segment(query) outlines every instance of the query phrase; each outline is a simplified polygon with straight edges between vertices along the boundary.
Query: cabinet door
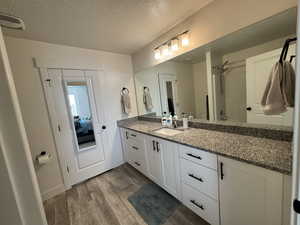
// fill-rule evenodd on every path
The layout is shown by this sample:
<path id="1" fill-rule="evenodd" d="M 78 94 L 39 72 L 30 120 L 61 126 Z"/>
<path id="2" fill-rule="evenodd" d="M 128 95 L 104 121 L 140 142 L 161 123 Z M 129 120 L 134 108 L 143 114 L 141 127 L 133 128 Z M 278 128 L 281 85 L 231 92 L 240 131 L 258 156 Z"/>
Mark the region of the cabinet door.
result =
<path id="1" fill-rule="evenodd" d="M 179 165 L 179 161 L 178 144 L 167 141 L 161 140 L 158 142 L 161 143 L 162 149 L 161 148 L 162 156 L 163 180 L 163 185 L 166 190 L 174 196 L 178 198 L 180 198 L 179 194 L 180 184 Z"/>
<path id="2" fill-rule="evenodd" d="M 123 153 L 123 157 L 125 162 L 128 162 L 128 153 L 127 146 L 126 142 L 127 136 L 128 135 L 126 129 L 122 128 L 120 128 L 121 141 L 122 145 Z"/>
<path id="3" fill-rule="evenodd" d="M 219 181 L 220 195 L 220 203 L 221 225 L 282 225 L 282 209 L 283 175 L 272 171 L 240 162 L 222 157 L 219 157 L 219 162 L 220 172 L 219 176 L 220 182 Z"/>
<path id="4" fill-rule="evenodd" d="M 148 170 L 149 178 L 153 180 L 155 182 L 161 185 L 162 185 L 163 181 L 162 176 L 162 161 L 161 157 L 162 149 L 162 145 L 157 138 L 147 137 L 147 154 Z"/>

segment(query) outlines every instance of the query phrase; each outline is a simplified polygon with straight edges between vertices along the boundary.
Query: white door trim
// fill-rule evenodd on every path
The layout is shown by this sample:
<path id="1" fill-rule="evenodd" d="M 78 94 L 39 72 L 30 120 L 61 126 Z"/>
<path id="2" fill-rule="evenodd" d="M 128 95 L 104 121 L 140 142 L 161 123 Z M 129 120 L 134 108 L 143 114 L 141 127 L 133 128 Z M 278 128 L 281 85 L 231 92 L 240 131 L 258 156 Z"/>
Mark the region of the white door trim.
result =
<path id="1" fill-rule="evenodd" d="M 296 88 L 295 92 L 294 123 L 293 122 L 294 127 L 293 150 L 293 159 L 292 182 L 292 203 L 294 199 L 296 199 L 300 200 L 300 184 L 299 186 L 300 178 L 300 156 L 299 152 L 300 144 L 300 79 L 299 75 L 300 61 L 300 57 L 296 57 Z M 290 224 L 293 225 L 300 225 L 300 216 L 293 211 L 293 206 L 291 205 L 292 210 L 291 211 L 291 220 Z M 300 14 L 298 9 L 297 30 L 297 35 L 299 38 L 300 34 Z M 297 44 L 296 55 L 299 55 L 300 51 L 300 44 Z M 300 0 L 298 0 L 298 4 L 300 4 Z"/>
<path id="2" fill-rule="evenodd" d="M 59 144 L 59 139 L 58 132 L 53 131 L 57 129 L 60 125 L 58 123 L 57 113 L 55 109 L 55 106 L 53 97 L 50 88 L 49 90 L 49 85 L 51 88 L 51 82 L 53 82 L 49 76 L 47 69 L 43 68 L 39 69 L 41 81 L 43 87 L 45 98 L 46 103 L 48 111 L 48 115 L 52 129 L 51 129 L 53 134 L 56 151 L 58 155 L 59 165 L 60 163 L 60 168 L 63 178 L 64 184 L 66 189 L 70 189 L 71 187 L 71 179 L 70 175 L 68 171 L 69 170 L 69 166 L 67 161 L 68 157 L 64 155 L 65 153 L 59 150 L 62 149 L 58 146 Z"/>
<path id="3" fill-rule="evenodd" d="M 158 73 L 158 77 L 160 94 L 161 109 L 162 113 L 167 110 L 164 109 L 168 108 L 168 103 L 162 100 L 166 100 L 167 98 L 166 93 L 167 95 L 166 90 L 162 83 L 167 81 L 171 81 L 172 82 L 173 100 L 174 110 L 178 115 L 178 108 L 177 83 L 177 76 L 176 74 L 168 73 Z M 162 97 L 163 96 L 165 97 Z"/>

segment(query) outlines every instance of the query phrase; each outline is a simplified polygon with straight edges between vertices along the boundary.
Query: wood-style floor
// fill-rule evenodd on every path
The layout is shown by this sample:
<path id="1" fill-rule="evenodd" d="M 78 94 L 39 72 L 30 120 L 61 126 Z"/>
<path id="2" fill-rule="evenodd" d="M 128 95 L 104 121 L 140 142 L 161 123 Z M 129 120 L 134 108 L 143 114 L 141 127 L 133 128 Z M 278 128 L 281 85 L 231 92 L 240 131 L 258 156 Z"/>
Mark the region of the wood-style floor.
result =
<path id="1" fill-rule="evenodd" d="M 48 225 L 147 225 L 127 199 L 129 196 L 138 191 L 141 186 L 151 181 L 127 164 L 121 166 L 103 174 L 86 181 L 73 187 L 65 193 L 48 200 L 44 202 L 45 210 L 48 222 Z M 209 225 L 207 223 L 183 205 L 180 205 L 168 219 L 163 225 Z"/>

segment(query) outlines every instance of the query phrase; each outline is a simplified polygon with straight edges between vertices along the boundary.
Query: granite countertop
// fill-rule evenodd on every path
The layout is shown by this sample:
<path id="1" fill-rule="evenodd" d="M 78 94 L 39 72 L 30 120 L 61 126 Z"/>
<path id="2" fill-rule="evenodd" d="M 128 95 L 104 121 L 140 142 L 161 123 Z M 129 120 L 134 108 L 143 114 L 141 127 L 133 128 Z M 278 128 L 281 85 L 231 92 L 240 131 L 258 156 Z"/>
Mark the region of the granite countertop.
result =
<path id="1" fill-rule="evenodd" d="M 118 121 L 118 126 L 129 129 L 149 135 L 193 147 L 237 160 L 242 161 L 285 174 L 291 174 L 292 168 L 292 157 L 291 142 L 285 141 L 279 141 L 265 138 L 261 138 L 224 132 L 193 128 L 188 128 L 181 133 L 173 136 L 167 136 L 156 133 L 153 131 L 161 127 L 161 123 L 136 120 L 125 120 L 123 121 Z"/>

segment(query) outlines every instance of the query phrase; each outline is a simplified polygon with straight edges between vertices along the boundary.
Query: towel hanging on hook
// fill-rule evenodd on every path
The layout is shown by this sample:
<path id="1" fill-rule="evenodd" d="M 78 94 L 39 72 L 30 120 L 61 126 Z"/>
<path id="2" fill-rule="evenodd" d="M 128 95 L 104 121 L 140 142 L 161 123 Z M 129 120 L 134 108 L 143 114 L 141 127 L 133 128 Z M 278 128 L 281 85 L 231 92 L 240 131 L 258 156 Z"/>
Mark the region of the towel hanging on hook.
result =
<path id="1" fill-rule="evenodd" d="M 297 37 L 293 38 L 290 38 L 286 40 L 280 56 L 279 62 L 281 63 L 286 60 L 287 55 L 289 48 L 290 43 L 293 42 L 297 41 Z"/>
<path id="2" fill-rule="evenodd" d="M 123 113 L 129 115 L 131 111 L 131 102 L 128 88 L 124 87 L 123 87 L 121 91 L 121 104 Z"/>

